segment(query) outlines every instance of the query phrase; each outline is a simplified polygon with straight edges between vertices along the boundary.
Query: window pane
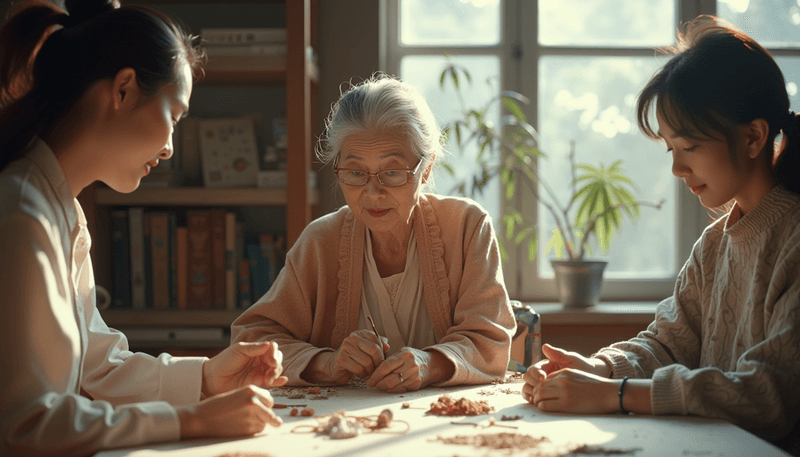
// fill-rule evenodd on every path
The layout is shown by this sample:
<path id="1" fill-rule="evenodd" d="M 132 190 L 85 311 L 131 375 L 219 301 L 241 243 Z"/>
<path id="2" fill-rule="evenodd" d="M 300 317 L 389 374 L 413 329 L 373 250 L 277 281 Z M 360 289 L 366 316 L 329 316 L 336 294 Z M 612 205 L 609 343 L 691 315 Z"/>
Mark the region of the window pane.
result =
<path id="1" fill-rule="evenodd" d="M 718 0 L 717 5 L 717 16 L 730 22 L 758 41 L 764 47 L 800 47 L 800 3 L 796 0 Z"/>
<path id="2" fill-rule="evenodd" d="M 790 109 L 796 112 L 800 112 L 800 91 L 798 90 L 800 86 L 800 57 L 777 57 L 776 60 L 784 75 L 786 86 L 790 101 Z"/>
<path id="3" fill-rule="evenodd" d="M 416 87 L 427 101 L 442 127 L 461 117 L 462 110 L 457 93 L 448 79 L 444 91 L 439 87 L 440 75 L 447 64 L 446 58 L 442 56 L 408 56 L 401 59 L 400 76 L 404 81 Z M 500 73 L 499 59 L 494 56 L 452 56 L 453 63 L 466 69 L 470 72 L 472 83 L 460 80 L 461 94 L 469 109 L 482 106 L 498 92 L 497 77 Z M 470 179 L 478 168 L 475 164 L 478 148 L 473 148 L 460 153 L 454 139 L 444 147 L 450 152 L 445 158 L 456 174 L 452 175 L 445 169 L 439 166 L 433 175 L 436 194 L 460 195 L 456 189 L 457 183 Z M 493 179 L 484 189 L 482 194 L 472 196 L 491 214 L 495 222 L 495 228 L 500 220 L 499 184 L 497 179 Z M 487 114 L 495 123 L 499 122 L 499 115 L 496 110 Z M 492 87 L 485 83 L 490 78 L 494 78 Z"/>
<path id="4" fill-rule="evenodd" d="M 677 181 L 671 173 L 671 158 L 663 144 L 649 140 L 639 132 L 635 118 L 635 106 L 637 94 L 662 62 L 651 58 L 595 57 L 543 57 L 540 61 L 539 109 L 540 147 L 549 157 L 539 161 L 541 173 L 565 204 L 571 194 L 570 187 L 571 177 L 569 160 L 570 142 L 574 142 L 576 161 L 597 167 L 601 162 L 606 166 L 621 158 L 624 171 L 637 184 L 639 200 L 655 201 L 667 200 L 660 210 L 642 206 L 639 219 L 634 223 L 625 217 L 620 231 L 616 234 L 606 255 L 609 259 L 605 277 L 648 278 L 674 277 L 676 260 L 676 217 Z M 537 258 L 541 277 L 552 277 L 552 270 L 544 249 L 555 227 L 554 220 L 541 204 L 538 213 L 544 217 L 544 223 L 539 226 L 539 254 Z M 603 256 L 596 245 L 593 249 L 594 256 Z"/>
<path id="5" fill-rule="evenodd" d="M 501 0 L 400 0 L 400 43 L 406 45 L 424 45 L 471 46 L 496 45 L 500 43 L 500 22 Z"/>
<path id="6" fill-rule="evenodd" d="M 674 39 L 677 9 L 673 0 L 541 0 L 538 2 L 539 18 L 539 41 L 542 45 L 553 46 L 623 47 L 628 46 L 647 47 L 668 45 L 674 43 Z"/>

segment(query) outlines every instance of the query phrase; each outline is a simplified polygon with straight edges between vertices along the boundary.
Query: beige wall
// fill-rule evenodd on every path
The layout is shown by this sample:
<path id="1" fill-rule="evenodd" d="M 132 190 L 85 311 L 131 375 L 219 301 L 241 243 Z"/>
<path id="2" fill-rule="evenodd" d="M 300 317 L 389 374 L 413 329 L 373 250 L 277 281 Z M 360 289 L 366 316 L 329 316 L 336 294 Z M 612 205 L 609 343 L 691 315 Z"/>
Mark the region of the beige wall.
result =
<path id="1" fill-rule="evenodd" d="M 338 99 L 340 92 L 340 84 L 351 80 L 355 82 L 368 77 L 379 69 L 379 0 L 322 0 L 318 2 L 318 34 L 317 47 L 320 69 L 320 83 L 318 89 L 318 132 L 324 128 L 324 118 L 329 114 L 331 105 Z M 321 199 L 319 215 L 325 215 L 346 203 L 337 188 L 334 192 L 335 179 L 329 167 L 325 167 L 318 172 Z"/>

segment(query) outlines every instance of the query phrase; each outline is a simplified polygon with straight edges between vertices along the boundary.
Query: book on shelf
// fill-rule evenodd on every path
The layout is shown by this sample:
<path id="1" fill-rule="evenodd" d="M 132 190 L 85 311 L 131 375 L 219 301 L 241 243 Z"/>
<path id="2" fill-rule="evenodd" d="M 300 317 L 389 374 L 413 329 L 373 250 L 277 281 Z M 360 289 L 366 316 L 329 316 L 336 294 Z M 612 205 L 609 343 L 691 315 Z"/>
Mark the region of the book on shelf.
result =
<path id="1" fill-rule="evenodd" d="M 170 305 L 170 256 L 169 223 L 169 215 L 165 212 L 155 212 L 150 214 L 150 238 L 151 256 L 152 282 L 152 298 L 153 308 L 160 309 L 168 309 Z"/>
<path id="2" fill-rule="evenodd" d="M 117 309 L 127 309 L 132 307 L 131 298 L 130 247 L 130 241 L 128 219 L 128 212 L 124 210 L 113 210 L 111 213 L 111 230 L 112 244 L 113 266 L 112 303 L 111 307 Z"/>
<path id="3" fill-rule="evenodd" d="M 212 297 L 213 295 L 212 307 L 216 309 L 224 309 L 226 306 L 226 237 L 225 231 L 226 225 L 226 213 L 224 209 L 210 210 L 211 216 L 212 261 Z"/>
<path id="4" fill-rule="evenodd" d="M 145 256 L 144 249 L 143 218 L 143 208 L 139 207 L 130 207 L 128 210 L 130 257 L 130 272 L 131 276 L 130 281 L 132 304 L 132 309 L 145 309 Z"/>
<path id="5" fill-rule="evenodd" d="M 168 230 L 169 270 L 169 307 L 173 308 L 177 307 L 178 297 L 178 263 L 179 262 L 177 250 L 177 215 L 174 210 L 167 213 L 168 217 Z"/>
<path id="6" fill-rule="evenodd" d="M 262 254 L 258 238 L 249 242 L 246 247 L 249 264 L 250 275 L 252 287 L 252 301 L 256 302 L 267 292 L 270 286 L 269 277 L 270 277 L 269 268 L 269 261 Z"/>
<path id="7" fill-rule="evenodd" d="M 251 284 L 250 261 L 246 258 L 244 258 L 239 261 L 239 307 L 243 309 L 249 308 L 253 302 L 251 292 Z"/>
<path id="8" fill-rule="evenodd" d="M 278 72 L 286 70 L 286 56 L 278 55 L 265 55 L 233 56 L 219 55 L 210 57 L 204 68 L 208 73 L 217 72 L 253 72 L 257 71 L 268 72 Z"/>
<path id="9" fill-rule="evenodd" d="M 176 227 L 176 243 L 177 270 L 176 274 L 177 278 L 176 305 L 178 309 L 187 309 L 188 279 L 188 227 Z"/>
<path id="10" fill-rule="evenodd" d="M 210 57 L 221 56 L 255 56 L 259 55 L 270 56 L 283 56 L 285 59 L 286 51 L 286 45 L 279 43 L 267 43 L 265 44 L 227 45 L 210 45 L 205 47 L 206 55 Z"/>
<path id="11" fill-rule="evenodd" d="M 187 271 L 188 284 L 187 293 L 187 308 L 212 308 L 213 301 L 212 292 L 212 281 L 211 277 L 213 268 L 211 218 L 211 212 L 200 210 L 194 210 L 186 212 L 187 224 L 187 262 L 188 266 Z"/>
<path id="12" fill-rule="evenodd" d="M 238 258 L 236 251 L 237 224 L 236 219 L 236 214 L 232 212 L 226 212 L 225 217 L 225 308 L 230 310 L 237 309 L 237 280 Z"/>
<path id="13" fill-rule="evenodd" d="M 145 308 L 153 308 L 153 286 L 152 255 L 151 235 L 152 231 L 151 218 L 151 213 L 145 211 L 143 214 L 143 229 L 144 263 L 145 266 L 144 271 L 145 282 L 144 280 L 145 298 Z"/>
<path id="14" fill-rule="evenodd" d="M 204 46 L 230 45 L 253 44 L 276 43 L 286 43 L 286 28 L 202 28 L 199 33 L 203 39 Z"/>

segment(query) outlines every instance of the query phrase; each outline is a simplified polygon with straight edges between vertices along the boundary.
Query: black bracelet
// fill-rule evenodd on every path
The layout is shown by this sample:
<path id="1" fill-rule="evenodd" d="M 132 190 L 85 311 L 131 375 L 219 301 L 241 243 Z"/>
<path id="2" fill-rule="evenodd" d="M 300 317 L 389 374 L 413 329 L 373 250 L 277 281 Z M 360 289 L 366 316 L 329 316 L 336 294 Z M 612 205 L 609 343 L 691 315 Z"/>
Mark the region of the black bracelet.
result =
<path id="1" fill-rule="evenodd" d="M 623 393 L 625 385 L 628 380 L 628 376 L 624 376 L 618 393 L 619 398 L 619 402 L 620 412 L 623 414 L 627 415 L 631 414 L 629 411 L 624 408 L 623 403 Z"/>

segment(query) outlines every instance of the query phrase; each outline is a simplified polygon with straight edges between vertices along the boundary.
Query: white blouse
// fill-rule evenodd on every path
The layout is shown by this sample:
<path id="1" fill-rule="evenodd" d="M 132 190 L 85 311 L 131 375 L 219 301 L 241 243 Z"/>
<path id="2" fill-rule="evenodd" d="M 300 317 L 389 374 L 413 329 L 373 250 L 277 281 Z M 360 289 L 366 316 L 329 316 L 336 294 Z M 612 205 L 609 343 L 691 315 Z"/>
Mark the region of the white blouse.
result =
<path id="1" fill-rule="evenodd" d="M 0 174 L 0 260 L 3 264 L 0 276 L 0 355 L 3 367 L 0 371 L 0 455 L 87 455 L 106 448 L 139 445 L 152 442 L 177 441 L 180 437 L 180 424 L 174 406 L 197 402 L 201 395 L 203 358 L 180 358 L 162 354 L 157 358 L 145 354 L 129 352 L 125 335 L 107 327 L 96 308 L 95 287 L 90 252 L 91 242 L 83 211 L 71 191 L 58 161 L 50 148 L 38 138 L 25 156 L 6 167 Z M 95 400 L 80 395 L 81 387 Z"/>
<path id="2" fill-rule="evenodd" d="M 387 355 L 392 355 L 404 347 L 410 347 L 418 349 L 426 349 L 436 344 L 437 340 L 423 290 L 423 282 L 421 278 L 416 238 L 412 229 L 408 245 L 406 265 L 403 272 L 386 278 L 381 278 L 373 256 L 370 232 L 367 230 L 362 283 L 361 310 L 359 318 L 359 329 L 371 329 L 366 317 L 371 316 L 380 335 L 388 338 L 390 347 Z"/>

